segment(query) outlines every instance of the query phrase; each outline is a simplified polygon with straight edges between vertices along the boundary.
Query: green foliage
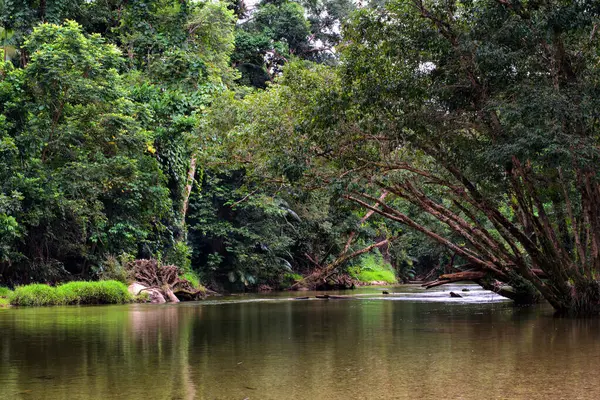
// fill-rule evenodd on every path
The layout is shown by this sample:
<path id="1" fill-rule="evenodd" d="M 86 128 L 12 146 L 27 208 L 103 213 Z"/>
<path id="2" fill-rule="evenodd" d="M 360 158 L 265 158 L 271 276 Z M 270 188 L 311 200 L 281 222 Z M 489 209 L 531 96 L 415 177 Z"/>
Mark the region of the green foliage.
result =
<path id="1" fill-rule="evenodd" d="M 267 82 L 280 74 L 283 65 L 295 59 L 302 59 L 335 64 L 336 54 L 333 48 L 341 39 L 339 28 L 341 24 L 356 7 L 351 0 L 299 1 L 274 1 L 264 0 L 259 3 L 249 19 L 241 20 L 235 35 L 235 50 L 232 56 L 233 63 L 243 75 L 238 82 L 244 85 L 249 85 L 260 88 L 265 88 Z"/>
<path id="2" fill-rule="evenodd" d="M 0 298 L 8 298 L 12 292 L 11 290 L 5 287 L 0 287 Z"/>
<path id="3" fill-rule="evenodd" d="M 233 171 L 217 176 L 209 173 L 204 176 L 202 189 L 193 195 L 190 205 L 189 241 L 194 246 L 195 252 L 193 259 L 193 264 L 206 266 L 199 271 L 205 281 L 218 281 L 233 289 L 239 290 L 278 279 L 289 267 L 287 251 L 292 240 L 287 233 L 291 229 L 285 217 L 287 213 L 281 200 L 256 193 L 242 201 L 246 189 L 242 186 L 244 177 L 242 171 Z"/>
<path id="4" fill-rule="evenodd" d="M 289 288 L 294 284 L 302 279 L 302 275 L 294 273 L 285 273 L 281 282 L 280 289 L 285 289 Z"/>
<path id="5" fill-rule="evenodd" d="M 4 287 L 0 287 L 0 308 L 5 308 L 10 306 L 10 301 L 9 299 L 13 292 L 9 289 Z"/>
<path id="6" fill-rule="evenodd" d="M 135 116 L 141 109 L 130 101 L 117 70 L 122 62 L 118 48 L 104 43 L 98 35 L 86 36 L 75 22 L 67 22 L 63 25 L 44 24 L 36 27 L 23 46 L 32 56 L 26 68 L 9 70 L 0 81 L 0 94 L 6 130 L 16 145 L 16 151 L 0 153 L 2 199 L 13 198 L 9 215 L 27 235 L 21 240 L 12 240 L 23 257 L 36 262 L 29 267 L 35 267 L 36 279 L 55 279 L 68 271 L 77 272 L 85 263 L 96 263 L 107 252 L 135 252 L 139 243 L 152 238 L 171 205 L 159 165 L 148 151 L 151 135 L 140 127 Z M 27 160 L 19 163 L 17 153 L 27 153 Z M 23 266 L 13 263 L 12 270 L 16 273 Z"/>
<path id="7" fill-rule="evenodd" d="M 394 271 L 391 265 L 385 261 L 380 252 L 374 252 L 361 257 L 358 265 L 349 268 L 349 272 L 352 277 L 364 283 L 376 282 L 397 283 L 397 279 Z"/>
<path id="8" fill-rule="evenodd" d="M 18 286 L 9 298 L 10 304 L 18 306 L 41 306 L 64 305 L 91 304 L 119 304 L 131 302 L 132 300 L 131 296 L 127 290 L 127 286 L 120 282 L 116 281 L 82 282 L 72 282 L 61 285 L 57 287 L 53 287 L 43 284 L 34 284 L 23 286 Z"/>
<path id="9" fill-rule="evenodd" d="M 125 284 L 129 284 L 131 279 L 127 270 L 127 264 L 135 259 L 133 256 L 122 252 L 119 256 L 107 255 L 100 265 L 96 273 L 99 279 L 103 281 L 112 280 L 121 282 Z"/>
<path id="10" fill-rule="evenodd" d="M 174 246 L 168 250 L 164 258 L 163 265 L 175 265 L 184 271 L 191 271 L 191 265 L 192 249 L 185 241 L 179 241 L 174 244 Z"/>

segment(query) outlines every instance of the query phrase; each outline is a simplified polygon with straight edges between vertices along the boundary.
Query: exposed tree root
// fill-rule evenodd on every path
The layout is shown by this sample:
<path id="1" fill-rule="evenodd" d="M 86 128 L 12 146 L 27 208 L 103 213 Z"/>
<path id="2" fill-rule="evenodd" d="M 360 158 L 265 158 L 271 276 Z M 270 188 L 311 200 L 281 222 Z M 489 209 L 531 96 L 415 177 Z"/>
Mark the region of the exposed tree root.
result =
<path id="1" fill-rule="evenodd" d="M 169 265 L 161 266 L 157 260 L 151 259 L 141 259 L 129 263 L 128 268 L 133 279 L 148 288 L 158 290 L 168 301 L 176 303 L 180 301 L 180 297 L 187 300 L 195 300 L 205 297 L 206 291 L 196 289 L 188 280 L 180 277 L 182 273 L 181 269 L 174 265 Z"/>

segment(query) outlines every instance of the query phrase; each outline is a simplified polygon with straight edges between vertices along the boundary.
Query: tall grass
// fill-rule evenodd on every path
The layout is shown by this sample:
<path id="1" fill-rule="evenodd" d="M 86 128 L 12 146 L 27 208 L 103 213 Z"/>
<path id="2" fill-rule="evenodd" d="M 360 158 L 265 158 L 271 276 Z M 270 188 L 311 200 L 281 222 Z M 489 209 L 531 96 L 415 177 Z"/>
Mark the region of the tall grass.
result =
<path id="1" fill-rule="evenodd" d="M 93 282 L 79 281 L 77 282 L 71 282 L 55 287 L 42 284 L 34 284 L 17 287 L 13 293 L 9 295 L 10 304 L 20 306 L 40 306 L 63 305 L 92 304 L 121 304 L 131 302 L 133 299 L 129 293 L 125 284 L 117 281 L 105 281 Z"/>

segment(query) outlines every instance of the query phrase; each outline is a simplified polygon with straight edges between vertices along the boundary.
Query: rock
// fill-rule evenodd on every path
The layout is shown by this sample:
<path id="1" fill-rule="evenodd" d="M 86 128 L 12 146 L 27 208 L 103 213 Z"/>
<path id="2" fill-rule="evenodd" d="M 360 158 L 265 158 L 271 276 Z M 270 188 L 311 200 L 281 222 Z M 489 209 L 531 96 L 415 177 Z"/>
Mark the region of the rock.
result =
<path id="1" fill-rule="evenodd" d="M 389 291 L 384 291 L 381 293 L 385 295 L 389 294 Z"/>
<path id="2" fill-rule="evenodd" d="M 329 299 L 330 296 L 326 294 L 324 295 L 316 295 L 315 297 L 319 299 Z"/>
<path id="3" fill-rule="evenodd" d="M 452 292 L 450 292 L 450 297 L 455 298 L 461 298 L 464 297 L 459 294 Z"/>
<path id="4" fill-rule="evenodd" d="M 142 290 L 147 289 L 144 285 L 140 284 L 140 283 L 135 282 L 130 285 L 129 284 L 128 290 L 131 295 L 135 296 L 139 295 L 139 294 Z"/>
<path id="5" fill-rule="evenodd" d="M 468 292 L 471 290 L 467 288 L 464 288 L 463 287 L 462 292 Z"/>
<path id="6" fill-rule="evenodd" d="M 141 292 L 144 293 L 144 292 L 148 293 L 151 303 L 155 304 L 159 304 L 166 303 L 166 301 L 162 293 L 158 289 L 154 288 L 149 288 L 137 282 L 133 282 L 128 288 L 128 292 L 134 296 L 139 296 Z"/>
<path id="7" fill-rule="evenodd" d="M 295 300 L 306 300 L 310 298 L 307 296 L 305 297 L 296 297 Z"/>

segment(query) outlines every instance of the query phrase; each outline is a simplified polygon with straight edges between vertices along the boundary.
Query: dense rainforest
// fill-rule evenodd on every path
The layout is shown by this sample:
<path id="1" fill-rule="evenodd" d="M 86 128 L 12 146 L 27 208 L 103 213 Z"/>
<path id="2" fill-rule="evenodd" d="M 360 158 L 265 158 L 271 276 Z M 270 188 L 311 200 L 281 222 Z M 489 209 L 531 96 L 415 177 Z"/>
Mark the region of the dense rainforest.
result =
<path id="1" fill-rule="evenodd" d="M 263 0 L 256 3 L 182 0 L 0 0 L 0 109 L 0 285 L 118 278 L 135 259 L 156 259 L 160 265 L 173 265 L 216 291 L 253 290 L 264 288 L 351 286 L 383 265 L 399 279 L 428 278 L 427 287 L 468 279 L 523 304 L 546 300 L 558 311 L 583 314 L 600 312 L 600 193 L 598 160 L 600 81 L 599 3 L 588 0 L 393 0 L 358 4 L 349 0 Z"/>

